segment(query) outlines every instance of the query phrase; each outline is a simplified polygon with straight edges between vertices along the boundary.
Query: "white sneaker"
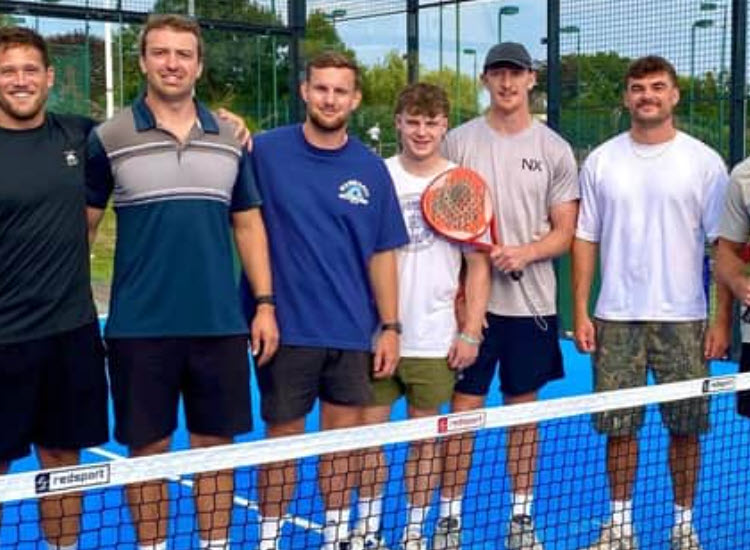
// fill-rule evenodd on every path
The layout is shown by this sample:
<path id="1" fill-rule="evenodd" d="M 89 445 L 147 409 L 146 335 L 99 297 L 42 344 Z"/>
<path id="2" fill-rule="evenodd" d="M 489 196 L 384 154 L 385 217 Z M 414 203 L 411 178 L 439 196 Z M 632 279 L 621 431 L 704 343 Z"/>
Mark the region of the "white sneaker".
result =
<path id="1" fill-rule="evenodd" d="M 602 527 L 599 539 L 585 550 L 638 550 L 638 544 L 634 529 L 629 533 L 624 532 L 621 526 L 612 524 L 611 522 L 607 522 Z"/>
<path id="2" fill-rule="evenodd" d="M 380 533 L 363 533 L 360 531 L 355 529 L 350 537 L 349 544 L 349 550 L 388 550 L 384 542 Z"/>
<path id="3" fill-rule="evenodd" d="M 420 533 L 417 533 L 406 531 L 403 538 L 401 543 L 400 550 L 427 550 L 428 547 L 426 538 Z"/>
<path id="4" fill-rule="evenodd" d="M 514 516 L 511 520 L 508 532 L 506 545 L 508 550 L 543 550 L 543 545 L 536 536 L 532 517 L 525 515 Z"/>
<path id="5" fill-rule="evenodd" d="M 702 550 L 697 534 L 692 524 L 693 523 L 684 523 L 679 525 L 675 525 L 672 530 L 671 539 L 671 550 Z"/>
<path id="6" fill-rule="evenodd" d="M 461 523 L 459 518 L 454 516 L 439 518 L 437 522 L 433 538 L 432 547 L 433 550 L 460 550 L 461 546 Z"/>

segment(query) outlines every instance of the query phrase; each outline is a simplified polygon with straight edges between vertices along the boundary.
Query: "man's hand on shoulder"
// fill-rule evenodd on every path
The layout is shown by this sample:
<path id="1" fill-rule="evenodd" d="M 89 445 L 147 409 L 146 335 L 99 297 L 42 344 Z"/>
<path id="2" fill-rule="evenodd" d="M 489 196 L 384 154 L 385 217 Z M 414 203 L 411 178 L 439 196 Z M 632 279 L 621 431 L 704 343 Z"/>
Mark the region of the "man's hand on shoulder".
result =
<path id="1" fill-rule="evenodd" d="M 252 135 L 244 120 L 241 116 L 223 108 L 219 108 L 216 112 L 217 116 L 222 120 L 235 126 L 235 131 L 234 136 L 242 145 L 246 147 L 248 152 L 251 152 L 253 144 L 252 139 Z"/>

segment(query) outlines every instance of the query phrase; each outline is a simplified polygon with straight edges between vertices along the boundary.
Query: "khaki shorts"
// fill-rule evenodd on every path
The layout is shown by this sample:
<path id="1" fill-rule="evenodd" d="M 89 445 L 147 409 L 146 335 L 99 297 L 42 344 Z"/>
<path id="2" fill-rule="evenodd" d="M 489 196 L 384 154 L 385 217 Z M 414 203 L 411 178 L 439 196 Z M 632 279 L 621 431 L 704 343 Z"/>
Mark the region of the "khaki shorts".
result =
<path id="1" fill-rule="evenodd" d="M 706 377 L 709 372 L 704 357 L 704 341 L 705 323 L 701 321 L 677 322 L 633 322 L 595 320 L 597 348 L 594 357 L 594 384 L 596 392 L 646 386 L 648 369 L 652 370 L 657 383 L 668 383 Z M 692 435 L 706 432 L 709 428 L 708 411 L 708 398 L 696 398 L 687 400 L 664 403 L 660 406 L 663 422 L 672 435 Z M 634 435 L 643 424 L 643 409 L 639 407 L 603 412 L 594 415 L 595 426 L 599 432 L 614 436 Z"/>
<path id="2" fill-rule="evenodd" d="M 450 400 L 452 395 L 456 377 L 456 373 L 448 367 L 447 358 L 413 358 L 409 357 L 401 359 L 393 377 L 386 379 L 373 380 L 374 405 L 379 406 L 390 405 L 405 394 L 408 404 L 417 409 L 431 409 L 436 408 Z"/>

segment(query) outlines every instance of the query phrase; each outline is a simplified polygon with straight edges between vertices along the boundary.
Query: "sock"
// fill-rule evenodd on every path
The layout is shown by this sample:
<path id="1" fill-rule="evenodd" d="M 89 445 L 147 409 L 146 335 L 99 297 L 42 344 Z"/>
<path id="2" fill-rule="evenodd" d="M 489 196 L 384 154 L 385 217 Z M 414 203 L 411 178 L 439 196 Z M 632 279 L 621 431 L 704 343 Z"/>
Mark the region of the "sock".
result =
<path id="1" fill-rule="evenodd" d="M 260 531 L 259 536 L 260 540 L 259 545 L 259 550 L 275 550 L 280 535 L 281 525 L 281 518 L 277 517 L 265 517 L 261 516 L 260 521 Z"/>
<path id="2" fill-rule="evenodd" d="M 226 539 L 212 539 L 208 540 L 200 539 L 199 544 L 199 548 L 202 550 L 229 550 L 229 541 Z"/>
<path id="3" fill-rule="evenodd" d="M 684 507 L 678 504 L 674 504 L 675 526 L 680 527 L 686 528 L 692 524 L 692 508 Z"/>
<path id="4" fill-rule="evenodd" d="M 441 494 L 440 501 L 439 514 L 440 518 L 454 517 L 460 520 L 462 511 L 462 496 L 451 498 L 442 496 Z"/>
<path id="5" fill-rule="evenodd" d="M 623 531 L 628 534 L 632 532 L 632 500 L 621 501 L 617 500 L 611 501 L 612 521 L 612 525 L 621 527 Z"/>
<path id="6" fill-rule="evenodd" d="M 381 494 L 371 498 L 364 497 L 360 497 L 357 505 L 358 515 L 357 530 L 364 534 L 375 534 L 379 532 L 381 523 L 383 498 Z"/>
<path id="7" fill-rule="evenodd" d="M 514 493 L 512 495 L 512 517 L 521 516 L 531 516 L 533 497 L 532 493 Z"/>
<path id="8" fill-rule="evenodd" d="M 78 545 L 77 541 L 69 545 L 62 545 L 46 542 L 46 546 L 47 550 L 78 550 Z"/>
<path id="9" fill-rule="evenodd" d="M 326 510 L 325 515 L 325 524 L 323 532 L 324 543 L 323 550 L 334 550 L 339 542 L 344 542 L 348 540 L 349 536 L 349 529 L 350 509 L 342 510 Z"/>
<path id="10" fill-rule="evenodd" d="M 139 550 L 167 550 L 167 544 L 166 540 L 165 540 L 158 543 L 142 545 L 139 544 L 138 547 Z"/>
<path id="11" fill-rule="evenodd" d="M 405 528 L 405 535 L 410 534 L 418 536 L 421 536 L 423 525 L 429 511 L 429 506 L 421 507 L 409 504 L 407 512 L 407 522 Z"/>

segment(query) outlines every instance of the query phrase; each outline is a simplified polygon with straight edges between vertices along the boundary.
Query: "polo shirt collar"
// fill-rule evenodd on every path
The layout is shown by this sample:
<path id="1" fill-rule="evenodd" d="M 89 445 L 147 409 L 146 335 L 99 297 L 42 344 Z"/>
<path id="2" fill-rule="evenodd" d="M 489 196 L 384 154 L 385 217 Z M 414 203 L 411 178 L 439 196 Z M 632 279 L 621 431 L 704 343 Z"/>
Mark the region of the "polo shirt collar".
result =
<path id="1" fill-rule="evenodd" d="M 136 130 L 141 132 L 157 128 L 156 120 L 151 110 L 145 100 L 145 94 L 141 94 L 135 101 L 132 106 Z M 196 108 L 198 123 L 204 132 L 218 135 L 220 131 L 219 126 L 214 116 L 207 107 L 203 105 L 200 101 L 194 100 Z"/>

